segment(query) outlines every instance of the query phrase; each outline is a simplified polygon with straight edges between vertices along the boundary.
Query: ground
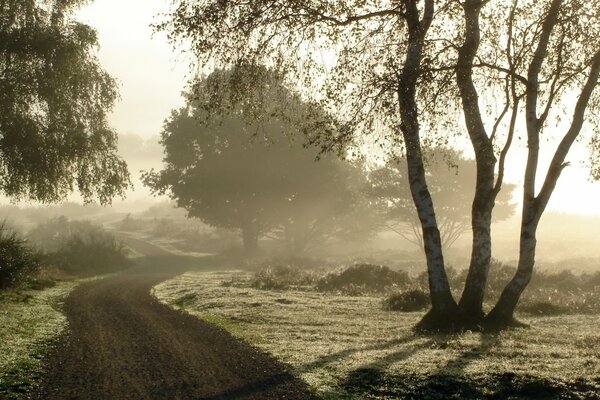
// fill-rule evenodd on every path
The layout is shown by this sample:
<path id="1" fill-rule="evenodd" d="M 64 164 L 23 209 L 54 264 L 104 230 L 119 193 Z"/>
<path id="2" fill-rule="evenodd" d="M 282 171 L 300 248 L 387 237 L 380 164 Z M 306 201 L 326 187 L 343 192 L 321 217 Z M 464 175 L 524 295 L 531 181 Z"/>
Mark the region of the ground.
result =
<path id="1" fill-rule="evenodd" d="M 66 328 L 66 318 L 59 310 L 60 304 L 70 291 L 81 282 L 77 281 L 62 282 L 53 287 L 42 290 L 11 290 L 0 294 L 0 399 L 15 399 L 25 397 L 38 381 L 42 370 L 41 355 L 50 348 L 53 342 Z"/>
<path id="2" fill-rule="evenodd" d="M 154 295 L 165 303 L 223 327 L 239 338 L 254 344 L 291 366 L 295 373 L 324 398 L 362 399 L 427 398 L 551 398 L 600 399 L 600 318 L 596 315 L 570 315 L 550 317 L 520 317 L 532 326 L 527 329 L 515 329 L 496 334 L 485 334 L 474 332 L 452 335 L 418 336 L 411 329 L 421 317 L 422 313 L 403 313 L 383 311 L 380 298 L 364 296 L 344 296 L 306 291 L 267 291 L 254 289 L 242 283 L 250 276 L 243 272 L 189 272 L 154 287 Z"/>
<path id="3" fill-rule="evenodd" d="M 286 365 L 242 341 L 237 340 L 224 330 L 159 303 L 149 292 L 153 286 L 190 268 L 215 269 L 215 264 L 208 258 L 184 257 L 167 254 L 158 248 L 143 249 L 139 246 L 137 250 L 152 251 L 151 256 L 138 258 L 137 266 L 125 272 L 100 280 L 79 286 L 66 298 L 63 309 L 69 322 L 69 334 L 63 336 L 44 359 L 45 368 L 40 387 L 33 395 L 33 399 L 45 400 L 60 399 L 201 399 L 207 400 L 246 399 L 264 400 L 275 399 L 303 400 L 313 398 L 308 386 L 292 374 Z"/>

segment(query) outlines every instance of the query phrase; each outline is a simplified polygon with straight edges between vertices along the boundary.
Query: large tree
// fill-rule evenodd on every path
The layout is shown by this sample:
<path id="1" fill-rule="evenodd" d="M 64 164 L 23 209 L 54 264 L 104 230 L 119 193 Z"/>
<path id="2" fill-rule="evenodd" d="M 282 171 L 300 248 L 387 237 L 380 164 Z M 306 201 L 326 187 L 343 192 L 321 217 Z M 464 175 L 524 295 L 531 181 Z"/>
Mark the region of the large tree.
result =
<path id="1" fill-rule="evenodd" d="M 476 165 L 474 160 L 466 158 L 459 152 L 451 149 L 435 148 L 427 154 L 426 174 L 430 191 L 435 205 L 444 251 L 448 251 L 459 238 L 471 230 L 471 204 L 475 190 L 473 183 L 476 179 Z M 409 242 L 423 249 L 423 238 L 420 224 L 413 204 L 408 182 L 405 161 L 392 159 L 384 165 L 369 172 L 367 191 L 369 199 L 376 204 L 376 209 L 381 215 L 384 227 L 396 233 Z M 512 198 L 516 185 L 506 185 L 497 200 L 494 216 L 494 222 L 500 222 L 512 216 L 516 206 Z"/>
<path id="2" fill-rule="evenodd" d="M 106 118 L 118 95 L 115 82 L 101 67 L 95 55 L 98 44 L 96 32 L 90 27 L 74 20 L 73 16 L 79 6 L 86 2 L 81 0 L 0 0 L 0 192 L 16 200 L 33 200 L 43 202 L 54 202 L 63 199 L 76 188 L 87 202 L 97 198 L 102 203 L 108 203 L 115 195 L 123 195 L 130 183 L 125 162 L 116 155 L 117 135 L 108 125 Z"/>
<path id="3" fill-rule="evenodd" d="M 305 149 L 302 145 L 303 139 L 294 123 L 296 116 L 288 113 L 291 108 L 302 115 L 304 107 L 299 99 L 293 96 L 265 69 L 246 65 L 223 71 L 217 71 L 196 83 L 188 96 L 188 106 L 173 112 L 164 127 L 161 142 L 165 149 L 164 170 L 157 172 L 153 171 L 144 175 L 144 182 L 155 191 L 168 194 L 193 217 L 197 217 L 209 225 L 240 231 L 246 253 L 252 255 L 257 252 L 259 238 L 268 235 L 284 242 L 290 255 L 300 255 L 315 242 L 322 242 L 333 235 L 340 235 L 352 228 L 345 216 L 351 212 L 357 200 L 362 173 L 358 169 L 331 155 L 325 155 L 317 162 L 317 151 Z M 252 92 L 261 98 L 260 103 L 246 101 Z M 238 92 L 240 80 L 244 81 L 242 95 Z M 364 230 L 354 220 L 355 230 Z"/>
<path id="4" fill-rule="evenodd" d="M 382 146 L 404 149 L 411 193 L 423 234 L 432 304 L 432 308 L 422 322 L 421 327 L 474 326 L 484 321 L 483 300 L 491 258 L 491 222 L 496 199 L 502 188 L 507 155 L 523 119 L 527 135 L 529 153 L 525 176 L 520 258 L 517 274 L 486 321 L 503 325 L 510 323 L 518 298 L 529 281 L 535 258 L 535 232 L 540 218 L 556 184 L 571 145 L 580 136 L 584 121 L 594 121 L 587 109 L 598 110 L 599 95 L 596 89 L 600 67 L 598 1 L 562 0 L 513 0 L 509 2 L 489 0 L 420 0 L 381 1 L 348 0 L 331 2 L 313 0 L 201 1 L 177 0 L 170 18 L 158 28 L 168 30 L 173 38 L 189 41 L 201 65 L 226 66 L 242 59 L 269 65 L 288 76 L 288 83 L 338 117 L 335 129 L 311 136 L 312 142 L 327 150 L 343 146 L 367 132 L 378 132 Z M 424 168 L 423 141 L 435 142 L 449 133 L 467 131 L 475 154 L 477 171 L 471 217 L 473 236 L 471 258 L 465 290 L 459 304 L 453 299 L 444 267 L 443 251 L 435 211 Z M 550 115 L 563 116 L 562 107 L 567 107 L 573 102 L 565 130 L 540 190 L 535 185 L 541 133 L 549 130 Z M 463 112 L 462 122 L 457 117 L 457 112 Z M 422 125 L 428 128 L 424 137 Z"/>

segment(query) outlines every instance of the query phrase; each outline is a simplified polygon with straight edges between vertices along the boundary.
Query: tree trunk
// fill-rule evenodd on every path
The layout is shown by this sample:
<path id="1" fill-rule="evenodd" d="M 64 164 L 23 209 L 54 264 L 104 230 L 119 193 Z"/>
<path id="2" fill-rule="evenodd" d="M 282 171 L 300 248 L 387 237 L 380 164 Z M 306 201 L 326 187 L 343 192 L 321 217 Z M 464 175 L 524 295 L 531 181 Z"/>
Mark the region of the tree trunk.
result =
<path id="1" fill-rule="evenodd" d="M 521 227 L 519 260 L 516 274 L 504 289 L 498 302 L 486 318 L 486 323 L 491 326 L 502 327 L 510 325 L 514 320 L 514 314 L 516 307 L 521 295 L 531 279 L 535 262 L 536 242 L 536 234 L 539 218 L 533 218 L 532 220 L 526 221 L 524 220 Z"/>
<path id="2" fill-rule="evenodd" d="M 417 326 L 418 329 L 447 329 L 457 323 L 458 307 L 451 293 L 445 269 L 441 239 L 430 193 L 427 186 L 423 161 L 423 156 L 420 141 L 420 134 L 419 117 L 416 96 L 417 83 L 420 73 L 424 40 L 431 23 L 434 12 L 434 1 L 427 0 L 424 7 L 423 18 L 419 19 L 419 12 L 416 1 L 406 2 L 406 19 L 408 27 L 408 47 L 398 85 L 398 99 L 401 123 L 400 127 L 405 143 L 409 183 L 412 197 L 417 210 L 423 233 L 424 248 L 426 255 L 430 292 L 432 307 L 430 311 Z"/>
<path id="3" fill-rule="evenodd" d="M 429 286 L 431 297 L 433 314 L 448 317 L 455 317 L 456 303 L 451 293 L 445 269 L 441 238 L 437 223 L 432 199 L 426 183 L 424 167 L 422 159 L 418 154 L 420 147 L 407 150 L 407 156 L 409 183 L 414 203 L 417 209 L 423 233 L 423 240 L 428 272 Z"/>
<path id="4" fill-rule="evenodd" d="M 483 307 L 483 301 L 486 288 L 490 265 L 491 257 L 491 227 L 492 213 L 490 209 L 478 210 L 475 204 L 472 215 L 472 225 L 473 233 L 472 250 L 470 264 L 464 290 L 459 305 L 465 316 L 469 320 L 475 323 L 482 320 L 484 316 Z"/>
<path id="5" fill-rule="evenodd" d="M 492 212 L 496 196 L 494 190 L 496 160 L 492 142 L 488 136 L 482 118 L 478 101 L 478 93 L 473 80 L 473 62 L 480 44 L 480 26 L 479 17 L 481 8 L 484 3 L 480 0 L 468 0 L 464 3 L 465 33 L 464 42 L 459 51 L 459 56 L 457 66 L 457 82 L 462 101 L 466 127 L 476 156 L 477 166 L 477 174 L 475 195 L 472 207 L 472 231 L 473 235 L 471 259 L 464 291 L 459 304 L 465 318 L 472 322 L 477 323 L 484 318 L 483 301 L 491 259 L 491 230 Z"/>
<path id="6" fill-rule="evenodd" d="M 242 236 L 245 255 L 249 257 L 255 256 L 258 252 L 259 249 L 258 244 L 258 240 L 259 236 L 258 231 L 256 224 L 249 223 L 244 225 L 242 229 Z"/>

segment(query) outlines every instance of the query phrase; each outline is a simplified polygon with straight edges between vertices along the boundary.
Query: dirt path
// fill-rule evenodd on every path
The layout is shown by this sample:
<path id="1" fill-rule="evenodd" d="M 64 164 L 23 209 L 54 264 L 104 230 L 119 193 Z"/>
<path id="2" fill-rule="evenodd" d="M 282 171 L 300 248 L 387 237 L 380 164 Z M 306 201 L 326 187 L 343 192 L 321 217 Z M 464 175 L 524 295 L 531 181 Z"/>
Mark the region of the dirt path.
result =
<path id="1" fill-rule="evenodd" d="M 138 267 L 121 275 L 82 285 L 69 296 L 64 305 L 69 322 L 70 334 L 64 337 L 46 361 L 47 369 L 40 389 L 34 398 L 47 400 L 54 399 L 205 399 L 310 399 L 306 385 L 291 375 L 285 366 L 251 346 L 236 340 L 224 331 L 184 313 L 176 311 L 156 301 L 149 293 L 153 286 L 180 273 L 199 261 L 164 254 L 160 249 L 148 247 L 147 252 L 155 254 L 141 261 Z"/>

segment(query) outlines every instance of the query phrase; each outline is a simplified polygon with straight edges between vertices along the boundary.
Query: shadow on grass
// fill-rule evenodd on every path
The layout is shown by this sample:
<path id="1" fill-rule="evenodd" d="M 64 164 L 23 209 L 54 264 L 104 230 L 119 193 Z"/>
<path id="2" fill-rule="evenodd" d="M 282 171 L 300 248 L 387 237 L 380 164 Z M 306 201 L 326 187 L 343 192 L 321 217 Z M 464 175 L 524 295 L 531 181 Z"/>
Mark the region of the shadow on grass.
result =
<path id="1" fill-rule="evenodd" d="M 591 382 L 579 381 L 566 381 L 535 377 L 530 375 L 519 375 L 512 373 L 493 374 L 484 376 L 449 375 L 442 373 L 436 373 L 428 375 L 411 374 L 393 375 L 385 373 L 378 369 L 361 369 L 354 371 L 346 377 L 341 386 L 347 393 L 356 398 L 367 399 L 453 399 L 548 399 L 600 399 L 600 381 Z"/>
<path id="2" fill-rule="evenodd" d="M 404 349 L 386 356 L 351 372 L 340 382 L 339 387 L 349 396 L 343 398 L 370 399 L 493 399 L 600 399 L 600 378 L 591 381 L 577 380 L 571 381 L 543 378 L 523 374 L 519 375 L 510 372 L 484 375 L 467 375 L 464 371 L 469 364 L 478 359 L 485 359 L 500 342 L 498 334 L 481 334 L 481 343 L 450 361 L 431 374 L 408 373 L 396 374 L 385 372 L 388 366 L 406 359 L 421 350 L 432 347 L 443 349 L 452 335 L 444 335 L 433 337 L 428 341 L 410 349 Z M 324 393 L 323 398 L 338 398 L 332 395 Z"/>
<path id="3" fill-rule="evenodd" d="M 334 363 L 359 352 L 385 350 L 398 345 L 410 343 L 418 339 L 418 336 L 412 335 L 407 335 L 407 336 L 382 343 L 380 343 L 370 346 L 348 349 L 323 356 L 312 362 L 310 362 L 295 369 L 301 373 L 309 372 L 314 369 L 323 367 L 328 364 Z M 397 352 L 393 354 L 400 358 L 397 360 L 388 360 L 388 365 L 401 359 L 407 358 L 410 354 L 403 357 L 402 352 Z M 385 364 L 387 362 L 382 358 L 381 363 Z M 414 347 L 410 350 L 417 350 L 419 347 Z M 392 355 L 389 356 L 393 359 Z"/>

